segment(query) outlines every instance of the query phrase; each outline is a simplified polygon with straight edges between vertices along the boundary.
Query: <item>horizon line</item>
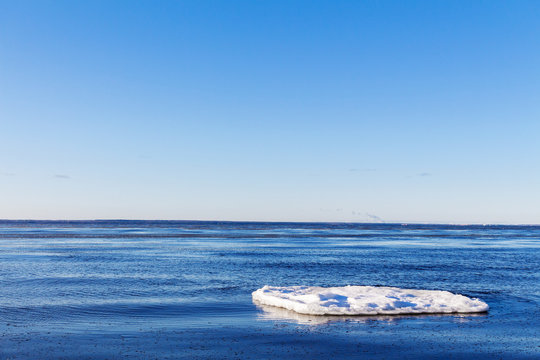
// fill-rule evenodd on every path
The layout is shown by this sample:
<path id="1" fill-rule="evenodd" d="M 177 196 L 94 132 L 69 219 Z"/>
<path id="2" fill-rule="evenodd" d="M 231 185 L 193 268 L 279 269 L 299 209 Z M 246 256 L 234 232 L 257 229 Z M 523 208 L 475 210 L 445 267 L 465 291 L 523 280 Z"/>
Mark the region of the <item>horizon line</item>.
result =
<path id="1" fill-rule="evenodd" d="M 99 222 L 112 221 L 135 222 L 153 221 L 158 222 L 213 222 L 236 223 L 274 223 L 297 224 L 347 224 L 370 225 L 439 225 L 462 226 L 540 226 L 540 223 L 483 223 L 478 222 L 468 223 L 456 223 L 434 222 L 409 222 L 391 221 L 369 222 L 341 221 L 292 221 L 288 220 L 284 221 L 276 220 L 227 220 L 181 219 L 130 219 L 114 218 L 80 219 L 30 219 L 0 219 L 0 222 L 6 222 L 10 221 L 17 222 L 29 222 L 33 221 L 38 222 Z"/>

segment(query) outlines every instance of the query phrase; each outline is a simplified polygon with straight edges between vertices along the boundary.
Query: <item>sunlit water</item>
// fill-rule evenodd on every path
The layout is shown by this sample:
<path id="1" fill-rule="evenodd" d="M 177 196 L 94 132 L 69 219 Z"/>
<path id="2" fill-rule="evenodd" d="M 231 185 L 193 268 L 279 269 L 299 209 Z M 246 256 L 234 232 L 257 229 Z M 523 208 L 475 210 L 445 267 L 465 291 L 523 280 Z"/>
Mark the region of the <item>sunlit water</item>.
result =
<path id="1" fill-rule="evenodd" d="M 73 222 L 28 222 L 0 221 L 0 359 L 69 358 L 214 358 L 377 357 L 396 358 L 439 357 L 530 358 L 540 358 L 540 226 L 465 226 L 374 224 L 321 224 L 119 221 Z M 479 315 L 352 317 L 323 317 L 299 315 L 285 310 L 258 307 L 251 301 L 251 292 L 267 284 L 276 286 L 297 285 L 340 286 L 349 285 L 381 285 L 405 288 L 446 290 L 485 300 L 490 306 L 489 314 Z"/>

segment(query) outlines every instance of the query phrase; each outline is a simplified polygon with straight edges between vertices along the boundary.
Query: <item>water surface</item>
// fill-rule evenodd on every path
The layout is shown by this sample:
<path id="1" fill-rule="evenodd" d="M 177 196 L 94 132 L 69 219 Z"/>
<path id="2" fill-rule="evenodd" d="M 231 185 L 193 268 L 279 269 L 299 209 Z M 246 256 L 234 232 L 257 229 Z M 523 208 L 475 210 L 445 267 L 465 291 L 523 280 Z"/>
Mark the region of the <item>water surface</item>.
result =
<path id="1" fill-rule="evenodd" d="M 449 354 L 455 358 L 540 358 L 540 226 L 468 226 L 377 224 L 189 222 L 177 221 L 0 221 L 0 359 L 186 358 L 326 358 L 330 356 L 345 358 L 446 358 Z M 390 316 L 382 317 L 322 317 L 304 316 L 278 309 L 257 307 L 251 300 L 251 292 L 267 284 L 279 286 L 296 285 L 338 286 L 351 285 L 379 285 L 405 288 L 446 290 L 482 299 L 490 305 L 490 313 L 482 315 Z"/>

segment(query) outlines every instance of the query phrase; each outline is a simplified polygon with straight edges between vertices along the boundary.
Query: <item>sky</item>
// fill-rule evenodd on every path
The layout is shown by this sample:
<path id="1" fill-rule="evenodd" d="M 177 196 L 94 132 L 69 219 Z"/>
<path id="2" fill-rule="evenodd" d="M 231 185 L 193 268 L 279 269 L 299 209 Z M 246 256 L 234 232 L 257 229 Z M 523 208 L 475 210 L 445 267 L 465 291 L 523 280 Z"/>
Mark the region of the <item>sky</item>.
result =
<path id="1" fill-rule="evenodd" d="M 293 221 L 540 224 L 540 2 L 536 1 L 176 1 L 0 1 L 0 219 L 143 219 Z"/>

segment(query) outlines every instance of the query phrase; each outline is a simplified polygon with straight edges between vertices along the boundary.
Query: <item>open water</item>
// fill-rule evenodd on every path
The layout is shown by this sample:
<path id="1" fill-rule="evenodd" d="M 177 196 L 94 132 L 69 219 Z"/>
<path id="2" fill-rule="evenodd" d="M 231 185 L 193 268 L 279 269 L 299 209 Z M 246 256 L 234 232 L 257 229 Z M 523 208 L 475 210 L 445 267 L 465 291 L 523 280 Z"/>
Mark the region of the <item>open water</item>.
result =
<path id="1" fill-rule="evenodd" d="M 540 226 L 475 226 L 376 224 L 198 222 L 186 221 L 0 221 L 0 359 L 141 359 L 280 358 L 284 359 L 325 358 L 495 358 L 540 359 Z M 485 300 L 491 306 L 488 314 L 470 315 L 465 314 L 419 316 L 339 317 L 304 316 L 270 307 L 261 308 L 253 304 L 250 293 L 266 284 L 278 286 L 297 285 L 339 286 L 350 285 L 379 285 L 406 288 L 446 290 Z"/>

